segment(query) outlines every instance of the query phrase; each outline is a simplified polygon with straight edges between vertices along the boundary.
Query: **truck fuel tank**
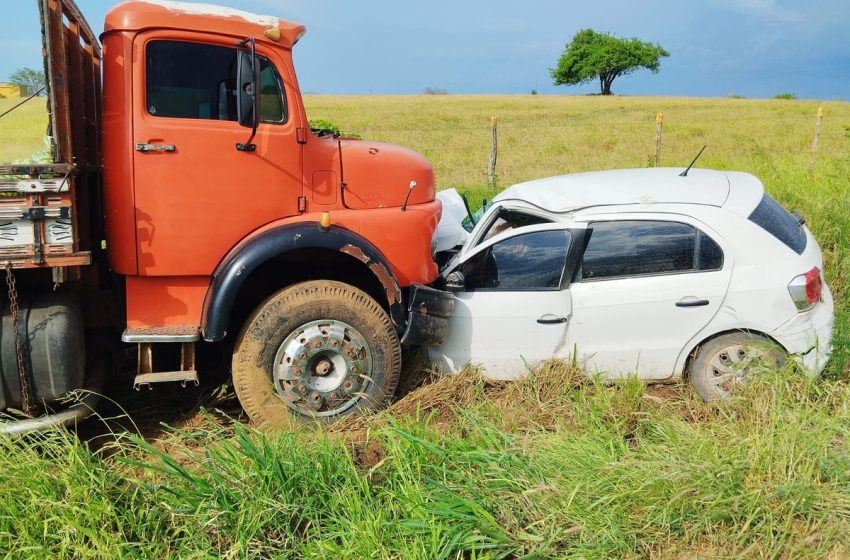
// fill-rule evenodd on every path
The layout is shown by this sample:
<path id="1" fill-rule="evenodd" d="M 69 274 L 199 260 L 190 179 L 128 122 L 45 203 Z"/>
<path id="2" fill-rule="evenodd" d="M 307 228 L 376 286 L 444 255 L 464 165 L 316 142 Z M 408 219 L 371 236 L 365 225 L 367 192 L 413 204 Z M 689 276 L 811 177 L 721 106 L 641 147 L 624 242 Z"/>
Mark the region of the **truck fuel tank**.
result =
<path id="1" fill-rule="evenodd" d="M 18 327 L 23 337 L 23 344 L 28 345 L 29 371 L 30 395 L 35 403 L 56 401 L 71 391 L 83 387 L 85 368 L 84 328 L 81 307 L 75 295 L 69 292 L 52 291 L 29 295 L 22 293 L 18 295 L 19 317 Z M 16 352 L 15 329 L 8 303 L 6 301 L 0 321 L 0 410 L 23 407 Z"/>

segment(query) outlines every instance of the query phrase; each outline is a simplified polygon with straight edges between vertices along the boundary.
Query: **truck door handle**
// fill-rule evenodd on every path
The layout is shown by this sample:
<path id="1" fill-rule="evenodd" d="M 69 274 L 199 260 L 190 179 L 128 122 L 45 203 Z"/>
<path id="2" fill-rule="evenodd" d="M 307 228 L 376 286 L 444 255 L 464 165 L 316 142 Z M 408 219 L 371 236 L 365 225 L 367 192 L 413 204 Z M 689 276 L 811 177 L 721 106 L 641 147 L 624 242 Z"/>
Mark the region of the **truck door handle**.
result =
<path id="1" fill-rule="evenodd" d="M 537 323 L 542 324 L 561 324 L 567 322 L 567 317 L 560 317 L 550 314 L 546 314 L 537 319 Z"/>
<path id="2" fill-rule="evenodd" d="M 141 152 L 175 152 L 177 147 L 173 144 L 158 144 L 140 143 L 136 143 L 136 151 Z"/>
<path id="3" fill-rule="evenodd" d="M 706 306 L 710 304 L 709 300 L 705 299 L 684 299 L 679 301 L 674 304 L 678 307 L 695 307 Z"/>

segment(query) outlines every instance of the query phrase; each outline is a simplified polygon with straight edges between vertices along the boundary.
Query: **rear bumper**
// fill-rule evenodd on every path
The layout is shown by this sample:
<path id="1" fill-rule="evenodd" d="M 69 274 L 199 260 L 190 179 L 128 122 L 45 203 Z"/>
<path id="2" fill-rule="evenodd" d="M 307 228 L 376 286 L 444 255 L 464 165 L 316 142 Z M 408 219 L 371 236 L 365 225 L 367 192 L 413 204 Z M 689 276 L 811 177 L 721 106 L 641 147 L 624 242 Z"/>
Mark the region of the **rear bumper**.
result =
<path id="1" fill-rule="evenodd" d="M 830 344 L 814 347 L 808 352 L 804 354 L 798 354 L 794 355 L 795 360 L 811 375 L 819 375 L 824 369 L 830 357 L 832 348 Z"/>
<path id="2" fill-rule="evenodd" d="M 812 310 L 802 313 L 783 324 L 772 335 L 801 366 L 814 376 L 820 374 L 826 366 L 832 351 L 832 334 L 834 319 L 833 303 L 831 293 L 824 285 L 824 300 L 816 305 Z"/>
<path id="3" fill-rule="evenodd" d="M 453 310 L 454 298 L 452 293 L 443 291 L 417 284 L 412 284 L 410 291 L 407 327 L 401 340 L 401 344 L 421 345 L 441 344 L 447 334 L 449 319 Z"/>

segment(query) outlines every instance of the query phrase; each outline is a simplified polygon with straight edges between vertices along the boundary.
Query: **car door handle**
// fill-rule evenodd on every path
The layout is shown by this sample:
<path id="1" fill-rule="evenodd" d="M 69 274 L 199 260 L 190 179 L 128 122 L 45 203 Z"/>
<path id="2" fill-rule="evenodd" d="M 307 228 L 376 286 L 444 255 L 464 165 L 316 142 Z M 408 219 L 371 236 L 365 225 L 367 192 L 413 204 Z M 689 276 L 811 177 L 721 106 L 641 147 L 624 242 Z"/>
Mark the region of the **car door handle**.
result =
<path id="1" fill-rule="evenodd" d="M 175 152 L 177 147 L 173 144 L 158 144 L 140 143 L 136 143 L 136 151 L 141 152 Z"/>
<path id="2" fill-rule="evenodd" d="M 542 324 L 561 324 L 567 322 L 567 317 L 560 317 L 550 314 L 546 314 L 548 315 L 544 315 L 537 319 L 537 323 Z"/>
<path id="3" fill-rule="evenodd" d="M 685 300 L 676 301 L 675 305 L 678 307 L 695 307 L 706 306 L 710 304 L 709 300 L 705 299 L 689 299 Z"/>

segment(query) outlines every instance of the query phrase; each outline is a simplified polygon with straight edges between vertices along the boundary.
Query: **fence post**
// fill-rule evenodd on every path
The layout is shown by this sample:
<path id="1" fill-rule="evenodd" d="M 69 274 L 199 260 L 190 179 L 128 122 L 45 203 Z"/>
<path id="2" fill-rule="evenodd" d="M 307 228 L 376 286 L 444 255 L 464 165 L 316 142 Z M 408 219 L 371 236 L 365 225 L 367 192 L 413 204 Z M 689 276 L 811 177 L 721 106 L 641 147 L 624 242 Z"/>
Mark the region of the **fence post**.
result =
<path id="1" fill-rule="evenodd" d="M 492 145 L 488 163 L 488 182 L 490 187 L 493 188 L 496 186 L 496 173 L 497 151 L 497 120 L 495 116 L 491 116 Z"/>
<path id="2" fill-rule="evenodd" d="M 654 167 L 659 167 L 660 165 L 662 139 L 663 117 L 663 113 L 658 112 L 656 116 L 656 140 L 654 162 Z"/>
<path id="3" fill-rule="evenodd" d="M 823 107 L 818 107 L 816 117 L 816 121 L 815 134 L 812 142 L 810 152 L 811 152 L 810 167 L 810 171 L 814 168 L 819 147 L 819 141 L 822 123 L 824 114 Z"/>

